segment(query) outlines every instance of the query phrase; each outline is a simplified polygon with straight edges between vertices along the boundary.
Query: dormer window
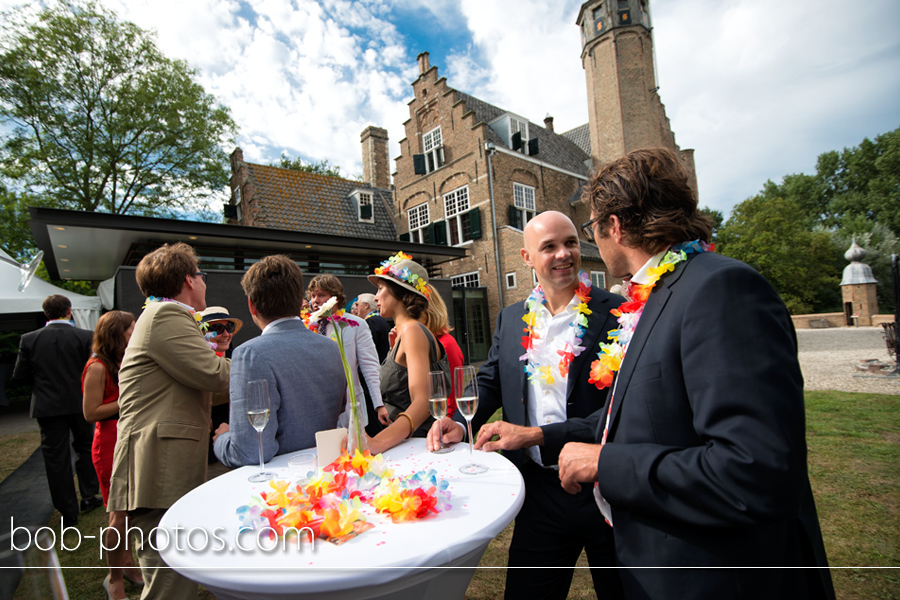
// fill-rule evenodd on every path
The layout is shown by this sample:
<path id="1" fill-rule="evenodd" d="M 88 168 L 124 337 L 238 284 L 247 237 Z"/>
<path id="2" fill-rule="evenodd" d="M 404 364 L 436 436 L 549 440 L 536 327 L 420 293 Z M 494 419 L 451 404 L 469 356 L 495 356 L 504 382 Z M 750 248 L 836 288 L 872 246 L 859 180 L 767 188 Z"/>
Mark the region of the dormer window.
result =
<path id="1" fill-rule="evenodd" d="M 374 216 L 373 195 L 371 191 L 363 190 L 355 190 L 351 193 L 351 197 L 355 202 L 357 207 L 358 221 L 366 223 L 374 223 Z"/>
<path id="2" fill-rule="evenodd" d="M 422 135 L 422 142 L 424 154 L 419 155 L 414 155 L 414 170 L 415 174 L 425 174 L 430 173 L 439 168 L 444 164 L 444 155 L 442 143 L 441 129 L 440 126 Z"/>
<path id="3" fill-rule="evenodd" d="M 529 125 L 528 121 L 514 115 L 507 113 L 489 123 L 490 127 L 494 130 L 501 139 L 505 140 L 509 148 L 530 156 L 538 154 L 538 141 L 537 137 L 531 138 L 529 134 Z"/>
<path id="4" fill-rule="evenodd" d="M 527 145 L 529 139 L 528 134 L 528 122 L 510 116 L 510 140 L 509 147 L 514 150 L 524 152 L 524 149 Z"/>

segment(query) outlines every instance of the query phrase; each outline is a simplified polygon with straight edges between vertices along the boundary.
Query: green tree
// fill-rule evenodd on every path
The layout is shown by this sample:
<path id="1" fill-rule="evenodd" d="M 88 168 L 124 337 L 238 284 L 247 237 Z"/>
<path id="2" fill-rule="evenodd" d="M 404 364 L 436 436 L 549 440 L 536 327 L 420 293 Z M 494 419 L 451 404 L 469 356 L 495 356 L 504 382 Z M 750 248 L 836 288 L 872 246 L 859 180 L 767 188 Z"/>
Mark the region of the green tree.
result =
<path id="1" fill-rule="evenodd" d="M 805 314 L 819 310 L 823 306 L 834 311 L 840 309 L 840 271 L 830 233 L 823 230 L 811 230 L 805 220 L 796 218 L 802 209 L 795 200 L 779 197 L 771 198 L 763 193 L 736 205 L 727 223 L 719 230 L 717 251 L 746 262 L 765 276 L 779 294 L 792 314 Z"/>
<path id="2" fill-rule="evenodd" d="M 328 160 L 323 160 L 313 163 L 305 162 L 299 157 L 292 159 L 288 156 L 286 152 L 283 152 L 278 162 L 269 163 L 270 166 L 298 171 L 348 179 L 361 179 L 361 177 L 344 176 L 340 172 L 340 167 L 336 165 L 330 165 Z"/>
<path id="3" fill-rule="evenodd" d="M 724 220 L 723 212 L 706 207 L 700 208 L 700 213 L 708 217 L 713 224 L 712 229 L 711 239 L 706 241 L 714 244 L 718 238 L 718 232 L 721 228 Z"/>
<path id="4" fill-rule="evenodd" d="M 166 58 L 157 47 L 153 35 L 121 20 L 93 0 L 76 0 L 56 4 L 37 13 L 35 20 L 23 6 L 3 15 L 5 29 L 0 40 L 0 115 L 6 132 L 0 139 L 0 167 L 8 183 L 25 194 L 40 195 L 45 206 L 110 213 L 167 216 L 190 211 L 202 216 L 213 217 L 205 202 L 222 191 L 228 180 L 228 159 L 221 146 L 233 138 L 236 128 L 227 108 L 221 105 L 195 81 L 196 72 L 184 62 Z"/>

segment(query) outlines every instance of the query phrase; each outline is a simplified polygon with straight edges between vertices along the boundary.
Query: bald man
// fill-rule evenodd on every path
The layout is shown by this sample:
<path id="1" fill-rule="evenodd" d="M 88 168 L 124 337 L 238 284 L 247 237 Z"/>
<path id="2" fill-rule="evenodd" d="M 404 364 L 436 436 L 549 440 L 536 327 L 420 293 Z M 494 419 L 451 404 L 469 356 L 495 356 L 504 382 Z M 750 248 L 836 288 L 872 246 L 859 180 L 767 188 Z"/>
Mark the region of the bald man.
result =
<path id="1" fill-rule="evenodd" d="M 559 430 L 568 419 L 587 416 L 603 407 L 606 395 L 588 382 L 590 367 L 599 341 L 606 341 L 606 333 L 618 325 L 610 313 L 623 299 L 597 287 L 590 287 L 586 329 L 577 326 L 579 271 L 581 266 L 579 237 L 572 221 L 562 213 L 552 211 L 539 214 L 526 225 L 521 255 L 526 265 L 535 271 L 539 284 L 531 296 L 544 301 L 535 303 L 532 349 L 523 358 L 523 319 L 530 311 L 527 301 L 506 307 L 498 317 L 491 349 L 478 374 L 479 404 L 472 427 L 479 428 L 478 443 L 486 450 L 504 450 L 504 455 L 520 469 L 526 486 L 526 498 L 516 521 L 510 548 L 505 598 L 567 598 L 577 558 L 586 550 L 598 598 L 622 598 L 617 571 L 597 568 L 614 566 L 612 531 L 598 511 L 590 488 L 571 496 L 561 488 L 556 462 L 565 439 Z M 465 436 L 464 420 L 458 411 L 453 419 L 443 419 L 429 431 L 428 449 L 436 448 L 438 431 L 443 433 L 445 442 L 460 442 Z M 503 420 L 484 425 L 499 407 L 503 408 Z M 560 567 L 543 571 L 534 567 Z M 499 440 L 484 443 L 496 435 Z M 526 369 L 536 374 L 526 377 Z M 568 365 L 563 354 L 570 354 Z"/>

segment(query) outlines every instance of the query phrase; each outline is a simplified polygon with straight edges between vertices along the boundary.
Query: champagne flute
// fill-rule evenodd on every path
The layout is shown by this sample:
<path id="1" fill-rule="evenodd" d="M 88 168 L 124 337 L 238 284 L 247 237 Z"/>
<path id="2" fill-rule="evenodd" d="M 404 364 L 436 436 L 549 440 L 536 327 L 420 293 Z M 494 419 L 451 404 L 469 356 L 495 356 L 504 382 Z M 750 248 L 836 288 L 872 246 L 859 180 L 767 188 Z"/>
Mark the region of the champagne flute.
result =
<path id="1" fill-rule="evenodd" d="M 447 415 L 448 405 L 448 395 L 443 371 L 429 372 L 428 376 L 429 390 L 429 406 L 431 414 L 438 422 Z M 441 454 L 452 452 L 454 448 L 444 445 L 442 439 L 443 435 L 439 435 L 439 448 L 432 451 L 432 453 Z"/>
<path id="2" fill-rule="evenodd" d="M 246 411 L 250 424 L 258 433 L 260 465 L 260 472 L 253 474 L 247 480 L 254 483 L 265 482 L 275 477 L 277 473 L 264 471 L 262 433 L 268 421 L 270 412 L 270 403 L 267 380 L 253 380 L 246 383 Z"/>
<path id="3" fill-rule="evenodd" d="M 457 407 L 467 422 L 470 452 L 470 460 L 473 454 L 473 435 L 471 422 L 477 409 L 478 395 L 476 372 L 473 366 L 455 367 L 454 374 L 454 388 L 456 392 Z M 478 474 L 488 471 L 488 466 L 471 462 L 460 467 L 460 471 L 465 474 Z"/>

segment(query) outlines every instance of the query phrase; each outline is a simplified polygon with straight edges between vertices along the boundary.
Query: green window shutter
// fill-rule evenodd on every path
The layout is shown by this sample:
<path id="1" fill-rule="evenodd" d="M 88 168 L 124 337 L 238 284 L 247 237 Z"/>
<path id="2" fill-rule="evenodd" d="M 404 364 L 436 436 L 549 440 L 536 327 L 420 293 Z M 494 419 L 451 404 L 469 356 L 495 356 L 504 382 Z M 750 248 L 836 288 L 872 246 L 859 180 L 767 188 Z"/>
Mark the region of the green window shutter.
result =
<path id="1" fill-rule="evenodd" d="M 410 233 L 406 232 L 408 233 L 403 233 L 399 235 L 399 241 L 405 242 L 409 242 L 411 240 L 410 235 Z"/>
<path id="2" fill-rule="evenodd" d="M 467 217 L 469 220 L 469 225 L 470 235 L 472 240 L 480 239 L 482 236 L 480 213 L 480 208 L 474 208 L 467 213 Z"/>
<path id="3" fill-rule="evenodd" d="M 448 245 L 446 225 L 446 221 L 438 221 L 433 223 L 430 227 L 433 242 L 432 243 L 445 246 Z"/>
<path id="4" fill-rule="evenodd" d="M 371 204 L 365 204 L 360 206 L 360 219 L 365 219 L 367 220 L 372 218 L 372 208 L 373 208 Z"/>
<path id="5" fill-rule="evenodd" d="M 513 204 L 508 205 L 509 226 L 522 230 L 521 216 L 521 211 Z"/>
<path id="6" fill-rule="evenodd" d="M 418 154 L 413 156 L 414 166 L 414 174 L 427 174 L 425 155 L 423 154 Z"/>

